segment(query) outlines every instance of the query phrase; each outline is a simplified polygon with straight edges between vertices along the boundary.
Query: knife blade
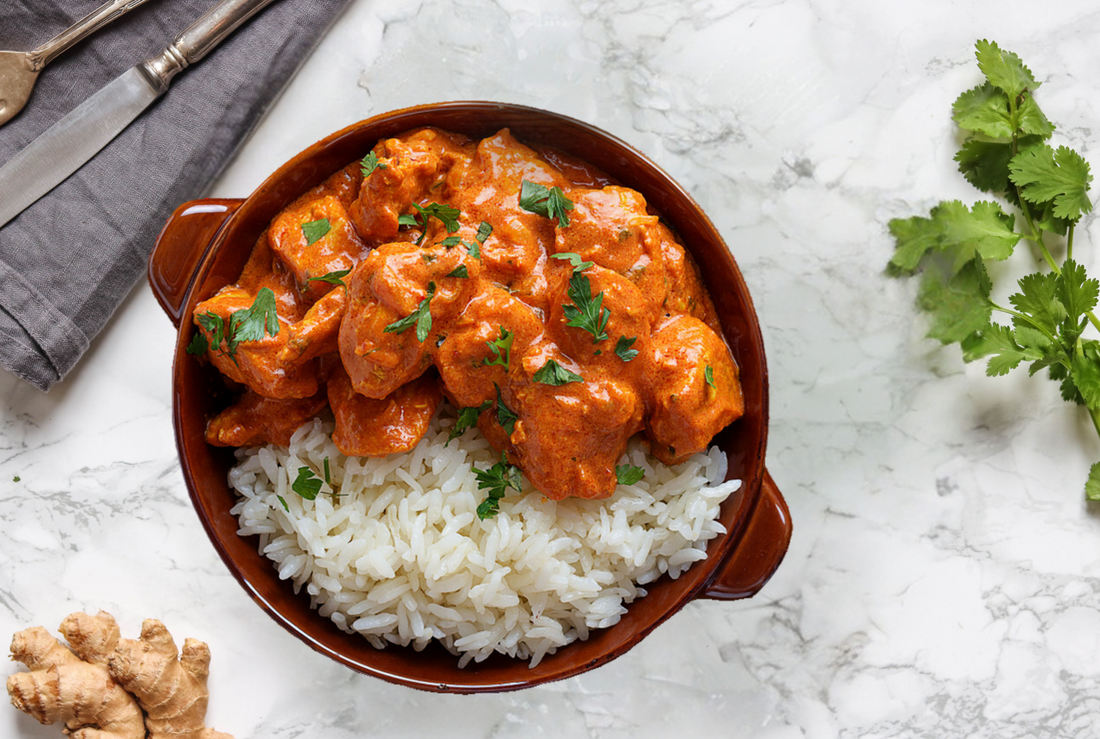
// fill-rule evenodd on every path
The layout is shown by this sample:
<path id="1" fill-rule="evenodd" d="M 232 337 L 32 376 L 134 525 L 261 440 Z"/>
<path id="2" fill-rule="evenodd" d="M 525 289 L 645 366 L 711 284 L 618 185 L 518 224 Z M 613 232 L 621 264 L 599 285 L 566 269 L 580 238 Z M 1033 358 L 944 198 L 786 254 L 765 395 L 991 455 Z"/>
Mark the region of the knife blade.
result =
<path id="1" fill-rule="evenodd" d="M 40 135 L 0 168 L 0 228 L 75 172 L 119 134 L 152 103 L 166 92 L 176 74 L 200 60 L 242 24 L 274 0 L 223 0 L 191 25 L 159 54 L 135 66 L 101 89 Z"/>

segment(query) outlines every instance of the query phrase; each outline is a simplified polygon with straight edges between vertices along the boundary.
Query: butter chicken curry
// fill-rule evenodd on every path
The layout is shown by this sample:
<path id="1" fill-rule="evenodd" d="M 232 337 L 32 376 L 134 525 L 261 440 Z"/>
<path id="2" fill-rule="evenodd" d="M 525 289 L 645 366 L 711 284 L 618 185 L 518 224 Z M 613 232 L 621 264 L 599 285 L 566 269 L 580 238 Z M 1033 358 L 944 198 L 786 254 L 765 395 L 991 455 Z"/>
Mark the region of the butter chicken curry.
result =
<path id="1" fill-rule="evenodd" d="M 546 497 L 604 498 L 616 490 L 616 466 L 631 436 L 644 430 L 655 458 L 674 464 L 705 448 L 715 434 L 743 413 L 737 368 L 692 260 L 638 192 L 611 184 L 600 172 L 555 150 L 529 148 L 504 131 L 480 141 L 428 127 L 380 142 L 361 162 L 352 163 L 281 211 L 258 241 L 239 280 L 195 307 L 197 333 L 188 352 L 206 356 L 242 393 L 233 405 L 209 421 L 206 439 L 216 445 L 288 444 L 294 430 L 329 406 L 335 419 L 334 443 L 345 455 L 378 456 L 410 450 L 420 440 L 444 397 L 460 409 L 454 438 L 474 424 Z"/>

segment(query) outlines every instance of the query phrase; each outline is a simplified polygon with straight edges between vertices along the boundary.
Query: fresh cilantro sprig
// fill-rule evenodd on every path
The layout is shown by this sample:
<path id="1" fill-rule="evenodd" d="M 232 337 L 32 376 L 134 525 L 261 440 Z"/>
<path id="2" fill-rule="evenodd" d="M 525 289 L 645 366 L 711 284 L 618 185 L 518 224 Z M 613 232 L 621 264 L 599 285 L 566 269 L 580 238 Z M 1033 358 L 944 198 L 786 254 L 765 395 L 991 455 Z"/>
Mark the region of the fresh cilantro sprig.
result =
<path id="1" fill-rule="evenodd" d="M 301 224 L 301 230 L 306 240 L 306 246 L 310 246 L 328 234 L 331 229 L 331 223 L 327 218 L 323 218 Z"/>
<path id="2" fill-rule="evenodd" d="M 436 286 L 432 280 L 428 285 L 426 296 L 418 305 L 417 309 L 407 316 L 389 324 L 383 329 L 383 333 L 401 333 L 415 325 L 416 329 L 416 336 L 419 342 L 425 341 L 432 328 L 432 319 L 430 311 L 430 303 L 435 294 Z"/>
<path id="3" fill-rule="evenodd" d="M 627 464 L 628 465 L 617 465 L 615 468 L 617 483 L 623 485 L 633 485 L 643 479 L 645 472 L 643 468 Z"/>
<path id="4" fill-rule="evenodd" d="M 441 222 L 448 233 L 454 233 L 460 229 L 458 217 L 462 212 L 457 208 L 437 202 L 431 202 L 423 206 L 415 203 L 411 204 L 417 213 L 411 214 L 405 214 L 398 217 L 398 224 L 402 226 L 409 226 L 421 229 L 421 233 L 416 242 L 417 246 L 421 244 L 427 231 L 427 227 L 431 218 L 435 218 Z"/>
<path id="5" fill-rule="evenodd" d="M 486 357 L 482 362 L 483 365 L 488 366 L 498 365 L 503 367 L 507 370 L 510 365 L 510 352 L 514 337 L 514 333 L 509 331 L 502 326 L 498 326 L 501 335 L 497 339 L 485 342 L 493 356 L 493 358 Z"/>
<path id="6" fill-rule="evenodd" d="M 621 336 L 616 343 L 615 352 L 623 362 L 629 362 L 638 356 L 639 350 L 630 348 L 637 341 L 637 337 L 631 337 Z"/>
<path id="7" fill-rule="evenodd" d="M 209 340 L 201 333 L 194 336 L 185 351 L 189 354 L 200 356 L 204 354 L 212 347 L 228 356 L 236 363 L 236 352 L 240 343 L 246 341 L 256 341 L 262 339 L 265 333 L 273 337 L 277 336 L 280 330 L 274 293 L 270 288 L 264 287 L 259 290 L 251 307 L 234 311 L 227 322 L 219 315 L 211 311 L 195 316 L 200 327 L 210 334 Z M 224 340 L 225 350 L 220 349 Z"/>
<path id="8" fill-rule="evenodd" d="M 314 500 L 321 491 L 323 485 L 331 486 L 331 478 L 329 458 L 327 456 L 323 461 L 323 479 L 317 476 L 310 466 L 302 466 L 298 468 L 296 478 L 291 484 L 291 489 L 301 497 L 308 500 Z M 334 491 L 327 493 L 335 497 L 339 497 L 339 493 Z"/>
<path id="9" fill-rule="evenodd" d="M 945 344 L 959 342 L 965 361 L 987 358 L 987 375 L 1004 375 L 1026 362 L 1030 376 L 1046 369 L 1049 377 L 1060 383 L 1062 398 L 1085 406 L 1100 435 L 1100 341 L 1085 334 L 1100 327 L 1095 311 L 1100 295 L 1100 286 L 1073 257 L 1075 227 L 1093 207 L 1088 194 L 1092 177 L 1088 163 L 1076 152 L 1064 146 L 1053 148 L 1048 142 L 1055 130 L 1032 96 L 1040 84 L 1018 56 L 985 40 L 976 43 L 977 62 L 987 81 L 960 95 L 953 105 L 953 120 L 968 136 L 955 158 L 964 177 L 979 190 L 1000 198 L 1014 209 L 1008 213 L 999 202 L 980 201 L 969 207 L 958 201 L 941 202 L 926 216 L 891 220 L 888 226 L 898 245 L 886 271 L 898 277 L 922 273 L 917 305 L 930 315 L 929 335 Z M 1021 239 L 1033 243 L 1049 269 L 1022 277 L 1006 306 L 994 301 L 988 263 L 1008 259 Z M 1085 488 L 1087 498 L 1100 501 L 1100 465 L 1092 465 Z M 1064 244 L 1064 260 L 1058 261 L 1048 241 Z M 1008 323 L 992 322 L 993 312 L 1006 316 Z"/>
<path id="10" fill-rule="evenodd" d="M 316 277 L 307 277 L 307 283 L 316 281 L 343 287 L 346 291 L 347 285 L 343 280 L 351 271 L 351 269 L 346 269 L 342 270 L 337 270 L 329 272 L 324 275 Z"/>
<path id="11" fill-rule="evenodd" d="M 387 165 L 383 162 L 381 162 L 374 151 L 370 151 L 360 162 L 362 175 L 366 178 L 370 177 L 375 171 L 379 169 L 383 170 L 387 169 Z"/>
<path id="12" fill-rule="evenodd" d="M 549 187 L 523 179 L 518 200 L 519 207 L 527 211 L 549 218 L 557 218 L 559 227 L 564 228 L 570 226 L 567 211 L 574 209 L 574 204 L 565 195 L 563 190 L 557 186 Z"/>
<path id="13" fill-rule="evenodd" d="M 603 292 L 592 295 L 589 278 L 580 271 L 574 271 L 570 279 L 567 294 L 573 301 L 573 305 L 566 304 L 562 306 L 564 314 L 567 319 L 566 325 L 587 331 L 593 335 L 593 344 L 609 338 L 605 330 L 610 316 L 610 310 L 602 307 Z"/>
<path id="14" fill-rule="evenodd" d="M 459 410 L 458 417 L 455 425 L 450 432 L 445 446 L 451 441 L 463 435 L 468 429 L 476 424 L 479 417 L 482 412 L 492 407 L 494 401 L 488 400 L 475 407 L 464 407 Z"/>
<path id="15" fill-rule="evenodd" d="M 548 359 L 544 365 L 533 374 L 533 382 L 555 386 L 559 386 L 570 383 L 579 382 L 584 382 L 584 378 L 580 375 L 572 372 L 564 368 L 553 359 Z"/>
<path id="16" fill-rule="evenodd" d="M 506 491 L 510 488 L 522 492 L 522 481 L 521 472 L 519 468 L 507 462 L 503 452 L 500 461 L 486 470 L 473 469 L 478 482 L 478 489 L 488 489 L 487 497 L 478 505 L 476 511 L 479 519 L 484 520 L 494 517 L 499 511 L 499 501 L 506 495 Z"/>

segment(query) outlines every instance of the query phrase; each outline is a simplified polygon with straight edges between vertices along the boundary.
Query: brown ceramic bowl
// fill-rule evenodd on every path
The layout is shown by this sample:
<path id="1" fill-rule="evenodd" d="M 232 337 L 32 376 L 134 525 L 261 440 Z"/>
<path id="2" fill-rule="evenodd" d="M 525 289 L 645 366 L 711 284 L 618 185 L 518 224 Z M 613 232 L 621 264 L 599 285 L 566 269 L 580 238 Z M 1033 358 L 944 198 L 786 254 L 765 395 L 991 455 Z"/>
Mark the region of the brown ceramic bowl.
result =
<path id="1" fill-rule="evenodd" d="M 350 126 L 317 143 L 283 165 L 246 199 L 193 201 L 179 207 L 165 226 L 150 260 L 149 279 L 159 302 L 179 329 L 173 372 L 173 413 L 179 455 L 193 504 L 215 548 L 238 581 L 269 615 L 312 648 L 360 672 L 418 689 L 467 693 L 514 690 L 583 673 L 620 656 L 692 599 L 735 599 L 753 596 L 775 571 L 787 549 L 791 528 L 787 506 L 764 466 L 768 413 L 768 383 L 761 333 L 747 287 L 722 237 L 691 197 L 655 164 L 621 141 L 585 123 L 552 113 L 520 106 L 482 102 L 452 102 L 390 112 Z M 207 418 L 227 404 L 214 371 L 184 353 L 192 332 L 188 318 L 196 304 L 237 278 L 256 239 L 274 216 L 297 196 L 370 150 L 378 140 L 427 124 L 481 138 L 507 126 L 520 141 L 550 145 L 597 166 L 618 182 L 639 191 L 676 231 L 700 267 L 741 372 L 746 414 L 714 440 L 729 458 L 729 476 L 743 479 L 742 488 L 722 505 L 720 520 L 729 533 L 710 542 L 707 558 L 673 581 L 665 577 L 648 587 L 648 595 L 632 604 L 620 623 L 558 650 L 530 670 L 528 663 L 499 656 L 459 669 L 456 658 L 435 645 L 422 652 L 396 647 L 378 651 L 357 635 L 348 635 L 311 609 L 306 594 L 295 595 L 289 582 L 280 580 L 272 563 L 258 554 L 256 539 L 237 536 L 238 522 L 229 512 L 236 499 L 226 482 L 233 456 L 230 450 L 208 446 L 203 437 Z"/>

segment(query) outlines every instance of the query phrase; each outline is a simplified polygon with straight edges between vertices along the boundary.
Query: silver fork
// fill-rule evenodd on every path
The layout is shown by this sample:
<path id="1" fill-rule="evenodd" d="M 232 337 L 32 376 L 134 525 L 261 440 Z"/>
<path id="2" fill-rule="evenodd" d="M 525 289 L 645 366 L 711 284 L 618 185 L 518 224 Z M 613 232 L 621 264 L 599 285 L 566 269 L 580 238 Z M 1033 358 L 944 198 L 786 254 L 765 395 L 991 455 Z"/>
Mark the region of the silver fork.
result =
<path id="1" fill-rule="evenodd" d="M 5 123 L 21 111 L 29 98 L 39 73 L 48 63 L 75 44 L 134 8 L 143 4 L 148 0 L 110 0 L 50 40 L 30 52 L 0 51 L 0 126 Z"/>

